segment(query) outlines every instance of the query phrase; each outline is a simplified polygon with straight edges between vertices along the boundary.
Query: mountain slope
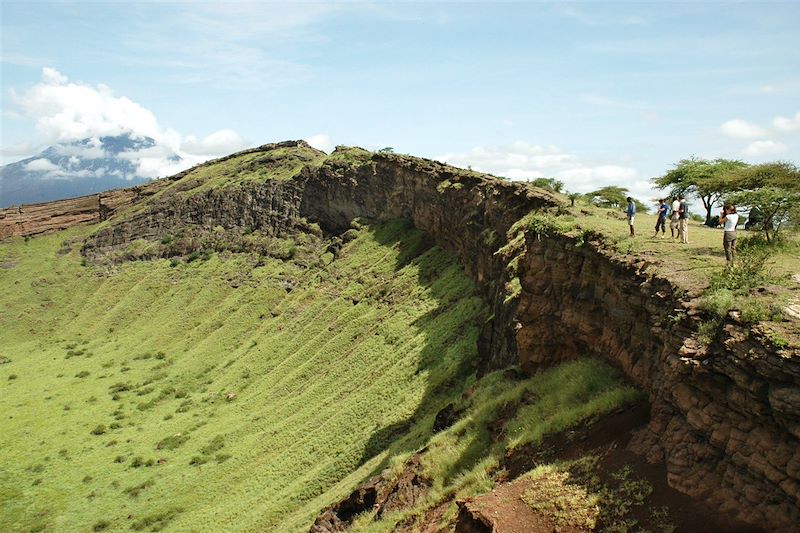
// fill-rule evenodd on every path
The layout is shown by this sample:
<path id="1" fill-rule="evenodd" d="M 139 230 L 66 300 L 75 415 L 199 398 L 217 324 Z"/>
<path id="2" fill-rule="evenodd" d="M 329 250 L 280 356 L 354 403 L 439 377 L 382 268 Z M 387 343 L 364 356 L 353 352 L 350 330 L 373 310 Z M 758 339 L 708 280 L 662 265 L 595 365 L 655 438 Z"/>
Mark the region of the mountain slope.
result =
<path id="1" fill-rule="evenodd" d="M 474 363 L 477 326 L 484 308 L 451 256 L 426 244 L 422 233 L 401 222 L 363 231 L 328 268 L 305 271 L 292 264 L 274 260 L 256 268 L 246 257 L 218 256 L 172 269 L 167 261 L 128 264 L 108 277 L 80 266 L 77 251 L 57 255 L 63 234 L 1 247 L 4 283 L 18 288 L 3 295 L 2 322 L 13 326 L 0 332 L 3 355 L 12 360 L 2 368 L 0 410 L 10 415 L 1 423 L 3 530 L 44 525 L 61 530 L 86 530 L 104 521 L 118 529 L 158 516 L 178 529 L 218 530 L 226 524 L 245 529 L 296 531 L 307 529 L 320 505 L 308 503 L 388 444 L 379 432 L 393 425 L 411 426 L 442 402 L 445 381 L 454 386 Z"/>

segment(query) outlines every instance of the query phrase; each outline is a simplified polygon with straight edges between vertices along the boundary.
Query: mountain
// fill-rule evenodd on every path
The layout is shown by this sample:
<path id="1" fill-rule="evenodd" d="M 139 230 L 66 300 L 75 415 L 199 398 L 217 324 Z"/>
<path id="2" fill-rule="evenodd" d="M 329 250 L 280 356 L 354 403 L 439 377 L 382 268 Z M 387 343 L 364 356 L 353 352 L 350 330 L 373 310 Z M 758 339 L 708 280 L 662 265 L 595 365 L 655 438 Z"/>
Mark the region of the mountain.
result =
<path id="1" fill-rule="evenodd" d="M 157 146 L 155 140 L 149 137 L 137 137 L 125 135 L 88 138 L 78 141 L 53 145 L 35 156 L 4 166 L 0 170 L 0 207 L 36 203 L 96 193 L 115 188 L 128 187 L 150 181 L 148 177 L 142 175 L 138 163 L 142 158 L 154 155 L 174 163 L 181 161 L 181 157 L 174 153 L 164 153 L 164 149 Z"/>

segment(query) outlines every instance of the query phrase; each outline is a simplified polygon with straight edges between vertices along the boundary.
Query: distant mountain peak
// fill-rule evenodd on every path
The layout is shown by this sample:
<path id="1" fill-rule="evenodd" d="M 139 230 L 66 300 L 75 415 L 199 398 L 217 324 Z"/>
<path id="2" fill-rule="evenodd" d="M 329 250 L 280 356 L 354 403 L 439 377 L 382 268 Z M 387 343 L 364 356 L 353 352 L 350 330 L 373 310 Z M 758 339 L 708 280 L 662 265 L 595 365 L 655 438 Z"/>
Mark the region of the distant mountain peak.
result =
<path id="1" fill-rule="evenodd" d="M 152 160 L 163 160 L 178 164 L 182 159 L 178 154 L 168 148 L 158 145 L 152 137 L 123 134 L 116 136 L 94 137 L 52 145 L 37 155 L 0 167 L 0 207 L 41 202 L 95 193 L 110 189 L 135 185 L 149 181 L 153 176 L 153 169 L 144 167 Z"/>

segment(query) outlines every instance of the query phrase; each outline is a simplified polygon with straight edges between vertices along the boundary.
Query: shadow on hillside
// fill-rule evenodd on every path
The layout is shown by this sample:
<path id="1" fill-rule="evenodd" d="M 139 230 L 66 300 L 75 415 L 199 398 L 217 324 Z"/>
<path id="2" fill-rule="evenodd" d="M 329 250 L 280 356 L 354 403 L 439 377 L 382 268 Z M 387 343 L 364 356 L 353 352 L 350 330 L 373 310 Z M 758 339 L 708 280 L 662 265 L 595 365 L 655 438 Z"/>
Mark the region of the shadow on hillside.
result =
<path id="1" fill-rule="evenodd" d="M 466 279 L 462 266 L 457 269 L 450 268 L 458 262 L 450 253 L 434 251 L 436 246 L 430 236 L 413 228 L 412 222 L 403 220 L 382 225 L 371 229 L 374 239 L 385 246 L 400 245 L 400 252 L 395 267 L 395 272 L 412 263 L 419 267 L 418 281 L 438 303 L 436 307 L 411 323 L 426 339 L 415 373 L 426 373 L 428 377 L 426 390 L 415 412 L 404 420 L 378 429 L 369 439 L 362 454 L 360 465 L 389 448 L 387 456 L 368 477 L 383 470 L 393 456 L 418 450 L 432 437 L 435 415 L 449 403 L 458 401 L 464 389 L 465 381 L 477 371 L 477 341 L 480 325 L 488 312 L 484 303 L 477 304 L 478 297 L 471 280 Z M 466 468 L 479 461 L 482 455 L 477 449 L 463 458 L 468 464 L 459 461 L 459 468 Z M 460 285 L 470 292 L 454 294 L 452 279 L 453 274 L 464 278 Z M 459 343 L 465 344 L 458 353 L 447 352 Z M 409 231 L 419 231 L 418 238 L 409 238 Z M 471 305 L 464 301 L 471 297 L 475 298 Z M 402 224 L 402 231 L 398 231 L 397 224 Z"/>

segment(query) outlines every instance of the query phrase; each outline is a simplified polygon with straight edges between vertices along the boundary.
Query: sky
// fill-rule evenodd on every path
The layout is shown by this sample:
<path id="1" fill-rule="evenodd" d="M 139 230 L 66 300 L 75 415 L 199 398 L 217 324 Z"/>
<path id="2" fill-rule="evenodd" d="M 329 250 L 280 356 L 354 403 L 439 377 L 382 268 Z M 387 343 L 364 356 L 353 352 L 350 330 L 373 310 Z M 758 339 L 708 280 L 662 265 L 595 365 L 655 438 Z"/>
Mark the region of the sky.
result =
<path id="1" fill-rule="evenodd" d="M 177 172 L 170 154 L 181 154 L 185 165 L 252 146 L 289 139 L 304 139 L 327 152 L 339 144 L 376 149 L 385 147 L 515 179 L 553 177 L 562 180 L 569 191 L 586 192 L 611 184 L 624 186 L 644 201 L 658 196 L 648 180 L 669 170 L 678 160 L 692 156 L 736 158 L 752 163 L 776 160 L 800 161 L 800 2 L 739 2 L 613 3 L 601 2 L 379 2 L 38 2 L 0 3 L 2 42 L 2 164 L 24 159 L 55 143 L 122 133 L 153 137 L 157 143 L 142 166 L 152 178 Z"/>

